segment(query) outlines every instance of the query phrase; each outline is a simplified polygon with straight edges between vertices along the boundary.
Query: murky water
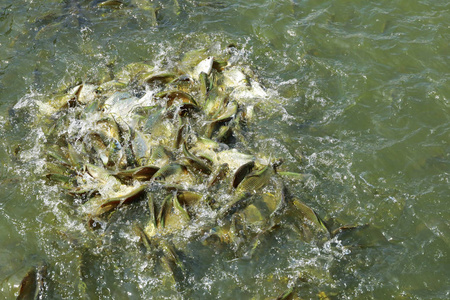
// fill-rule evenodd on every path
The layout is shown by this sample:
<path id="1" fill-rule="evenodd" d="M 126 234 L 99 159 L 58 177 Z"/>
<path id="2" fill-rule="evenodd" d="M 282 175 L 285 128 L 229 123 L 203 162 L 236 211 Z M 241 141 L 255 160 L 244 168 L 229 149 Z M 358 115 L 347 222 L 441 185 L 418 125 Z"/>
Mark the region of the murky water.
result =
<path id="1" fill-rule="evenodd" d="M 48 275 L 47 299 L 152 299 L 174 298 L 197 299 L 274 299 L 293 286 L 299 286 L 295 293 L 303 299 L 314 299 L 324 295 L 337 299 L 445 299 L 450 297 L 450 225 L 449 194 L 450 148 L 449 63 L 450 17 L 448 1 L 267 1 L 154 1 L 155 16 L 144 1 L 130 0 L 120 9 L 98 7 L 99 1 L 17 1 L 1 0 L 0 5 L 0 120 L 2 143 L 0 150 L 1 170 L 0 229 L 0 295 L 9 300 L 17 296 L 21 280 L 30 267 L 46 263 Z M 296 239 L 292 230 L 282 229 L 264 238 L 251 259 L 234 259 L 232 252 L 200 248 L 194 241 L 185 250 L 184 260 L 190 271 L 184 283 L 174 286 L 165 272 L 157 270 L 155 261 L 142 253 L 128 220 L 145 205 L 139 203 L 126 209 L 117 221 L 117 233 L 104 238 L 101 245 L 89 233 L 68 204 L 68 199 L 58 189 L 41 178 L 44 137 L 39 126 L 31 125 L 35 112 L 26 106 L 35 99 L 43 99 L 77 81 L 94 82 L 132 62 L 145 61 L 161 65 L 174 63 L 188 51 L 212 45 L 222 49 L 230 44 L 238 45 L 240 63 L 250 66 L 271 95 L 268 110 L 260 113 L 252 128 L 251 152 L 266 157 L 283 157 L 286 169 L 312 175 L 304 184 L 287 182 L 290 191 L 315 210 L 323 219 L 341 224 L 369 224 L 374 228 L 363 247 L 347 248 L 332 241 L 319 246 Z M 381 233 L 389 242 L 380 242 Z"/>

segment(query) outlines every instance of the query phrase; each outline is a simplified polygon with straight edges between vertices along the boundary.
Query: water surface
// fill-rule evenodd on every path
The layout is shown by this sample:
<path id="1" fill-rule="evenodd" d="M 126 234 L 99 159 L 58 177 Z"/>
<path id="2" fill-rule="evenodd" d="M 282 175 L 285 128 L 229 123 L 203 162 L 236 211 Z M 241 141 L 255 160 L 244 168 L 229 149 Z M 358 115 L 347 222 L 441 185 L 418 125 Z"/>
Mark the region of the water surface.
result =
<path id="1" fill-rule="evenodd" d="M 82 265 L 89 265 L 88 292 L 90 299 L 128 298 L 132 299 L 169 298 L 274 299 L 303 275 L 305 281 L 298 293 L 301 298 L 318 298 L 321 291 L 337 299 L 445 299 L 450 297 L 449 247 L 450 243 L 449 179 L 450 163 L 449 76 L 450 4 L 446 1 L 268 1 L 155 1 L 154 5 L 159 8 L 156 19 L 132 0 L 121 9 L 97 8 L 98 1 L 16 1 L 2 0 L 0 4 L 0 120 L 2 142 L 0 153 L 1 168 L 0 231 L 0 295 L 7 299 L 16 297 L 21 279 L 30 267 L 44 261 L 49 264 L 50 276 L 55 286 L 53 298 L 72 299 L 83 297 L 77 270 Z M 252 151 L 283 158 L 287 169 L 313 175 L 304 185 L 291 184 L 293 191 L 324 218 L 337 220 L 342 224 L 372 224 L 390 243 L 350 250 L 296 242 L 286 231 L 269 239 L 253 261 L 221 261 L 211 253 L 204 253 L 209 260 L 201 264 L 184 291 L 173 290 L 143 256 L 139 256 L 131 236 L 122 236 L 86 256 L 57 234 L 64 228 L 82 228 L 64 204 L 64 196 L 39 178 L 43 137 L 38 127 L 29 125 L 34 111 L 20 108 L 36 98 L 45 97 L 78 81 L 94 81 L 132 62 L 145 60 L 160 65 L 174 63 L 187 51 L 213 45 L 224 47 L 232 43 L 238 46 L 242 63 L 250 66 L 272 96 L 271 111 L 257 117 Z"/>

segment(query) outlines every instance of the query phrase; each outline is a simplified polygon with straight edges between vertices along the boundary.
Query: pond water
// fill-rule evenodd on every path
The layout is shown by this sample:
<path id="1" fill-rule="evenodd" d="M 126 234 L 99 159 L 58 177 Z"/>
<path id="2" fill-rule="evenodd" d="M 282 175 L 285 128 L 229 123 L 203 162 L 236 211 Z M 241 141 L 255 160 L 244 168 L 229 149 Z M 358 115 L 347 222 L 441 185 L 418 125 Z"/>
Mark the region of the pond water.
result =
<path id="1" fill-rule="evenodd" d="M 294 299 L 450 299 L 450 212 L 449 208 L 450 138 L 450 45 L 450 3 L 444 0 L 348 1 L 306 1 L 297 0 L 217 1 L 189 0 L 159 1 L 125 0 L 121 6 L 101 5 L 102 1 L 48 0 L 42 1 L 0 0 L 0 132 L 2 144 L 0 151 L 0 296 L 5 299 L 17 297 L 22 279 L 31 267 L 45 264 L 47 271 L 42 299 L 258 299 L 276 299 L 292 287 Z M 249 151 L 257 156 L 283 158 L 285 170 L 309 174 L 304 182 L 286 181 L 289 191 L 313 209 L 325 222 L 343 225 L 369 225 L 371 229 L 355 248 L 335 239 L 319 244 L 296 239 L 293 230 L 282 228 L 263 237 L 251 258 L 234 257 L 230 249 L 201 248 L 197 240 L 187 244 L 182 257 L 188 271 L 183 281 L 174 283 L 167 271 L 158 269 L 154 260 L 140 251 L 139 238 L 133 234 L 130 218 L 145 205 L 139 201 L 122 210 L 112 235 L 91 232 L 69 204 L 70 200 L 52 183 L 42 179 L 43 152 L 46 146 L 41 124 L 35 122 L 38 112 L 29 104 L 38 99 L 44 99 L 79 82 L 95 82 L 131 63 L 144 61 L 155 66 L 174 65 L 189 51 L 205 48 L 224 49 L 230 44 L 236 45 L 238 63 L 249 67 L 270 96 L 265 98 L 251 128 Z"/>

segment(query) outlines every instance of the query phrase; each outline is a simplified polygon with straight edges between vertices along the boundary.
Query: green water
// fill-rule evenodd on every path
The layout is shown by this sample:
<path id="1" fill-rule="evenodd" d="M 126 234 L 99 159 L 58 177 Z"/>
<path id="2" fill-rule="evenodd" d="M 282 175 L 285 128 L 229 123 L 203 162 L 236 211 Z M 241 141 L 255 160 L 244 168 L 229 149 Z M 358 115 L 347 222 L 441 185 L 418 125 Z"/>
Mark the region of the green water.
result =
<path id="1" fill-rule="evenodd" d="M 450 65 L 450 4 L 446 1 L 268 1 L 153 1 L 159 9 L 155 20 L 134 2 L 120 10 L 96 8 L 98 1 L 18 1 L 0 0 L 0 125 L 2 146 L 0 150 L 0 297 L 14 300 L 22 278 L 31 266 L 46 261 L 53 286 L 49 299 L 78 299 L 83 297 L 79 276 L 80 265 L 86 266 L 87 299 L 183 299 L 274 299 L 300 277 L 305 279 L 297 294 L 304 299 L 316 299 L 321 291 L 337 299 L 450 299 L 450 212 L 449 208 L 450 136 Z M 182 290 L 175 290 L 158 274 L 152 271 L 152 263 L 136 250 L 135 239 L 126 231 L 105 241 L 104 245 L 86 255 L 58 233 L 64 228 L 83 228 L 58 190 L 39 179 L 43 138 L 37 126 L 28 126 L 33 119 L 33 109 L 21 110 L 31 99 L 45 96 L 78 80 L 93 81 L 131 62 L 146 60 L 156 64 L 172 64 L 188 51 L 213 44 L 224 47 L 232 42 L 239 46 L 241 63 L 251 66 L 271 95 L 270 112 L 259 116 L 254 127 L 255 137 L 252 151 L 284 159 L 286 169 L 313 175 L 304 185 L 289 184 L 292 190 L 324 218 L 337 220 L 342 224 L 372 224 L 390 243 L 350 250 L 329 244 L 320 247 L 299 242 L 283 231 L 265 240 L 252 261 L 236 260 L 223 261 L 212 252 L 186 258 L 190 266 L 198 266 Z"/>

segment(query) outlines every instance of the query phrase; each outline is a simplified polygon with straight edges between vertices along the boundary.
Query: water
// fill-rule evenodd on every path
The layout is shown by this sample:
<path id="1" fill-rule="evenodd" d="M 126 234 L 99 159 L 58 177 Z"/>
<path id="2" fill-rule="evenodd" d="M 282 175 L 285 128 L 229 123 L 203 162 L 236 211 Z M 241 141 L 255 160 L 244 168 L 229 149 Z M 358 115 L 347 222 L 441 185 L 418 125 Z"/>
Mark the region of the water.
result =
<path id="1" fill-rule="evenodd" d="M 0 295 L 7 299 L 15 298 L 22 278 L 31 266 L 47 261 L 55 298 L 74 299 L 82 297 L 83 289 L 79 273 L 84 275 L 90 299 L 125 298 L 135 299 L 188 298 L 257 299 L 276 298 L 300 277 L 305 280 L 297 294 L 303 298 L 318 298 L 321 291 L 338 299 L 449 299 L 449 272 L 450 220 L 448 183 L 450 170 L 449 73 L 450 6 L 447 1 L 268 1 L 155 1 L 159 9 L 156 20 L 134 1 L 121 10 L 96 8 L 97 1 L 16 1 L 2 0 L 0 4 L 0 125 L 2 129 L 0 224 Z M 239 48 L 241 61 L 256 71 L 260 82 L 274 95 L 269 112 L 259 118 L 254 130 L 258 133 L 252 146 L 253 152 L 285 158 L 286 169 L 313 175 L 303 186 L 291 185 L 291 189 L 324 218 L 337 220 L 342 224 L 371 224 L 385 236 L 390 243 L 352 250 L 329 244 L 319 247 L 298 241 L 284 231 L 267 238 L 253 260 L 225 260 L 211 252 L 189 256 L 189 264 L 197 267 L 184 288 L 175 291 L 164 276 L 154 270 L 154 261 L 140 254 L 131 230 L 112 237 L 99 250 L 87 252 L 61 235 L 65 228 L 84 228 L 66 205 L 67 201 L 59 192 L 36 177 L 43 163 L 39 155 L 44 139 L 38 128 L 27 126 L 27 120 L 33 120 L 33 111 L 11 109 L 21 103 L 48 95 L 79 80 L 93 81 L 131 62 L 146 60 L 158 64 L 173 63 L 187 51 L 215 43 L 222 47 L 234 42 Z M 70 237 L 91 244 L 88 237 Z M 117 224 L 127 224 L 126 214 Z M 206 263 L 198 257 L 208 257 Z"/>

